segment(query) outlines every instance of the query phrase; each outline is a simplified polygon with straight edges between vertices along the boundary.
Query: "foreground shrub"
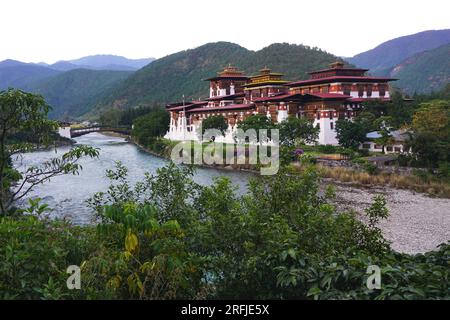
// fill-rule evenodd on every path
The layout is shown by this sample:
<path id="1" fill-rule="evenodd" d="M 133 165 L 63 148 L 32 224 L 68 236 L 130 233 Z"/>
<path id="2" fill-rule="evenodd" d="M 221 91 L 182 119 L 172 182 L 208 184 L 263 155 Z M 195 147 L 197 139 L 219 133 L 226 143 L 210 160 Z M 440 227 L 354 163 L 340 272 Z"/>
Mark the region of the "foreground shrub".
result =
<path id="1" fill-rule="evenodd" d="M 72 293 L 67 290 L 66 281 L 68 275 L 65 271 L 69 265 L 80 265 L 90 252 L 94 251 L 95 242 L 91 241 L 92 233 L 92 228 L 88 227 L 80 228 L 71 226 L 65 222 L 41 220 L 33 216 L 24 216 L 19 218 L 4 217 L 0 219 L 0 299 L 58 299 L 70 297 Z"/>
<path id="2" fill-rule="evenodd" d="M 113 184 L 106 193 L 96 194 L 89 203 L 97 212 L 99 225 L 95 226 L 75 227 L 63 222 L 43 220 L 30 216 L 0 219 L 0 297 L 32 299 L 189 299 L 215 298 L 252 299 L 405 299 L 420 298 L 429 299 L 448 298 L 449 256 L 449 245 L 443 245 L 439 251 L 413 256 L 393 252 L 377 226 L 380 220 L 388 216 L 385 200 L 377 196 L 366 212 L 368 224 L 361 223 L 353 212 L 340 212 L 328 201 L 334 196 L 331 189 L 319 194 L 320 178 L 314 167 L 305 165 L 300 175 L 282 174 L 257 178 L 249 183 L 247 195 L 240 195 L 228 179 L 219 177 L 211 186 L 201 186 L 192 181 L 193 171 L 189 168 L 170 165 L 157 171 L 155 175 L 147 174 L 144 180 L 131 187 L 126 178 L 127 171 L 119 162 L 116 169 L 107 173 Z M 81 290 L 69 291 L 66 286 L 66 268 L 71 264 L 80 265 L 82 278 Z M 378 264 L 382 271 L 382 289 L 370 291 L 366 285 L 368 265 Z"/>

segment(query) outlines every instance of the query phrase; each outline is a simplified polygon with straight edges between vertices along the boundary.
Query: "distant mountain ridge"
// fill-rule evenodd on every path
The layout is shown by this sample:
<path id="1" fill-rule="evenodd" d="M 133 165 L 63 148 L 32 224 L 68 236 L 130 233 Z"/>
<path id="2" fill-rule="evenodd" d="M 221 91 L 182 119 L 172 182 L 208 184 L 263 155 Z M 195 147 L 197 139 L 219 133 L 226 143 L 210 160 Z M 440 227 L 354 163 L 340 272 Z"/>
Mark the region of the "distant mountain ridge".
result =
<path id="1" fill-rule="evenodd" d="M 106 70 L 116 70 L 114 69 L 109 69 L 112 67 L 127 67 L 131 69 L 137 70 L 147 65 L 156 59 L 152 58 L 136 59 L 128 59 L 124 57 L 120 56 L 110 55 L 93 55 L 74 60 L 70 60 L 69 62 L 75 65 L 82 66 L 90 66 L 94 68 Z"/>
<path id="2" fill-rule="evenodd" d="M 431 30 L 397 38 L 384 42 L 373 49 L 359 54 L 351 58 L 346 58 L 347 61 L 359 67 L 368 68 L 374 73 L 391 68 L 417 53 L 434 49 L 446 44 L 450 43 L 450 29 L 443 30 Z"/>
<path id="3" fill-rule="evenodd" d="M 16 88 L 32 92 L 42 94 L 53 109 L 48 115 L 53 118 L 66 119 L 72 119 L 88 111 L 93 102 L 101 98 L 103 93 L 127 77 L 136 70 L 152 62 L 154 58 L 142 59 L 129 59 L 122 57 L 110 55 L 96 55 L 69 61 L 60 61 L 51 65 L 44 63 L 26 63 L 10 59 L 0 62 L 0 90 L 11 88 Z"/>
<path id="4" fill-rule="evenodd" d="M 25 89 L 34 83 L 59 74 L 65 72 L 77 69 L 99 70 L 120 71 L 135 71 L 152 62 L 155 58 L 135 59 L 128 59 L 124 57 L 111 55 L 94 55 L 74 60 L 66 61 L 59 61 L 53 64 L 39 63 L 27 63 L 15 60 L 9 59 L 0 62 L 0 91 L 12 87 Z"/>
<path id="5" fill-rule="evenodd" d="M 59 61 L 53 64 L 49 64 L 41 63 L 41 64 L 53 69 L 61 71 L 67 71 L 81 68 L 85 69 L 98 70 L 129 71 L 135 71 L 141 68 L 155 60 L 154 58 L 134 59 L 128 59 L 124 57 L 120 56 L 112 55 L 92 55 L 73 60 L 64 61 L 64 60 Z"/>
<path id="6" fill-rule="evenodd" d="M 45 79 L 49 77 L 54 76 L 60 73 L 60 71 L 56 70 L 43 66 L 35 64 L 29 64 L 14 60 L 10 60 L 0 61 L 0 91 L 11 87 L 16 88 L 26 88 L 29 84 Z"/>

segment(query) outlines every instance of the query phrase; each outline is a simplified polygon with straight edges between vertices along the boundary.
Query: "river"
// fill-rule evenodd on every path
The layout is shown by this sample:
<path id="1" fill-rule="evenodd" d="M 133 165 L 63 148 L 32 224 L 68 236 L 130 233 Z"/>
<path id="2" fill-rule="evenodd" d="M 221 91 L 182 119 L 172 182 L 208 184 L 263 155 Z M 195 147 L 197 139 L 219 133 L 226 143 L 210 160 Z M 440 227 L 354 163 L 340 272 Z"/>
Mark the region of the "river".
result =
<path id="1" fill-rule="evenodd" d="M 66 175 L 53 178 L 50 182 L 37 186 L 29 197 L 39 197 L 53 209 L 51 216 L 70 219 L 74 224 L 85 224 L 90 222 L 93 215 L 92 211 L 86 204 L 86 200 L 95 193 L 101 191 L 106 191 L 110 183 L 105 174 L 105 170 L 114 168 L 115 161 L 121 161 L 129 170 L 129 181 L 133 184 L 143 178 L 145 172 L 155 173 L 157 169 L 166 165 L 168 161 L 149 154 L 122 138 L 104 135 L 97 133 L 92 133 L 87 135 L 76 138 L 77 144 L 89 145 L 100 149 L 100 157 L 95 159 L 85 159 L 81 162 L 83 169 L 79 175 Z M 391 217 L 379 225 L 386 238 L 391 241 L 393 249 L 402 252 L 413 253 L 424 252 L 435 249 L 439 244 L 450 240 L 450 199 L 444 199 L 432 198 L 416 192 L 383 187 L 377 188 L 359 188 L 338 184 L 336 188 L 337 197 L 335 203 L 341 210 L 354 210 L 362 215 L 365 208 L 369 207 L 374 194 L 384 194 Z M 252 175 L 251 173 L 204 168 L 197 168 L 194 178 L 197 183 L 205 185 L 211 184 L 214 177 L 227 176 L 239 189 L 241 193 L 246 192 L 247 182 Z M 14 162 L 16 166 L 28 166 L 41 163 L 46 160 L 60 155 L 69 150 L 70 145 L 56 150 L 35 152 L 24 154 L 19 161 Z"/>
<path id="2" fill-rule="evenodd" d="M 143 178 L 145 172 L 155 173 L 157 169 L 166 165 L 167 160 L 151 155 L 143 151 L 123 138 L 105 135 L 98 133 L 92 133 L 73 139 L 79 144 L 89 145 L 99 149 L 99 158 L 93 159 L 85 159 L 80 162 L 83 168 L 78 175 L 66 175 L 53 178 L 47 183 L 37 186 L 28 197 L 34 198 L 38 197 L 43 199 L 42 202 L 48 204 L 52 210 L 51 217 L 67 218 L 76 224 L 85 224 L 90 222 L 93 212 L 86 204 L 86 200 L 95 193 L 101 191 L 106 191 L 110 183 L 105 174 L 105 170 L 114 168 L 115 161 L 121 161 L 129 170 L 129 181 L 133 184 Z M 203 185 L 211 184 L 214 178 L 220 176 L 228 176 L 241 192 L 245 192 L 250 173 L 221 170 L 209 168 L 198 168 L 195 173 L 194 181 Z M 24 167 L 41 163 L 51 158 L 59 156 L 68 151 L 72 147 L 68 146 L 46 151 L 42 151 L 24 154 L 20 159 L 15 160 L 15 166 Z"/>

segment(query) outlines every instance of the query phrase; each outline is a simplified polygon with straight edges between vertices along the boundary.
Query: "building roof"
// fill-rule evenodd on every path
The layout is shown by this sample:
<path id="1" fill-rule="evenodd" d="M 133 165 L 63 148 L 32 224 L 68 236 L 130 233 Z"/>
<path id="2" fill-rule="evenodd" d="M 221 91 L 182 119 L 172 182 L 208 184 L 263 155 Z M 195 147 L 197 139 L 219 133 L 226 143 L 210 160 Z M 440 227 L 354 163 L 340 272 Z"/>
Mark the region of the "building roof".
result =
<path id="1" fill-rule="evenodd" d="M 253 99 L 254 102 L 273 102 L 284 101 L 292 99 L 297 99 L 302 98 L 302 95 L 300 94 L 290 94 L 280 93 L 282 94 L 278 94 L 267 97 L 262 97 Z"/>
<path id="2" fill-rule="evenodd" d="M 199 112 L 218 111 L 227 110 L 246 109 L 251 109 L 255 107 L 255 105 L 253 104 L 234 104 L 232 105 L 223 106 L 215 107 L 210 107 L 196 108 L 188 110 L 188 112 Z"/>
<path id="3" fill-rule="evenodd" d="M 230 75 L 220 76 L 221 75 L 209 78 L 203 80 L 206 81 L 211 81 L 224 79 L 233 80 L 240 80 L 244 81 L 248 80 L 248 77 L 244 75 L 240 76 L 236 75 Z"/>
<path id="4" fill-rule="evenodd" d="M 394 140 L 399 142 L 406 141 L 409 137 L 407 131 L 405 130 L 400 129 L 400 130 L 391 131 L 390 134 L 390 135 Z M 382 137 L 382 135 L 377 131 L 374 131 L 370 132 L 365 136 L 369 139 L 377 139 Z"/>
<path id="5" fill-rule="evenodd" d="M 190 102 L 187 104 L 185 103 L 184 105 L 179 103 L 173 104 L 166 107 L 167 109 L 167 111 L 181 111 L 185 109 L 189 109 L 198 106 L 205 105 L 209 102 L 205 101 L 196 101 L 194 102 Z M 172 106 L 172 105 L 176 105 L 177 106 Z"/>
<path id="6" fill-rule="evenodd" d="M 333 100 L 338 99 L 336 100 L 343 99 L 348 99 L 352 97 L 348 95 L 346 95 L 335 93 L 307 93 L 309 94 L 305 94 L 305 96 L 310 96 L 315 97 L 326 100 Z"/>
<path id="7" fill-rule="evenodd" d="M 276 76 L 284 76 L 284 74 L 282 73 L 272 72 L 272 70 L 266 66 L 258 71 L 261 73 L 254 75 L 250 76 L 250 78 L 256 78 L 265 76 L 269 75 Z"/>
<path id="8" fill-rule="evenodd" d="M 253 83 L 248 83 L 242 86 L 242 87 L 246 88 L 244 90 L 251 87 L 270 86 L 272 85 L 273 86 L 275 85 L 282 86 L 288 83 L 289 83 L 289 81 L 283 80 L 266 80 L 268 81 L 264 81 Z"/>
<path id="9" fill-rule="evenodd" d="M 382 97 L 383 98 L 352 98 L 348 100 L 351 102 L 360 102 L 373 101 L 377 101 L 390 102 L 391 100 L 390 98 L 386 98 Z"/>
<path id="10" fill-rule="evenodd" d="M 254 102 L 270 102 L 289 101 L 293 101 L 293 100 L 297 101 L 307 99 L 309 98 L 325 100 L 346 100 L 352 97 L 350 96 L 341 94 L 331 93 L 320 93 L 298 94 L 300 93 L 294 94 L 285 94 L 281 93 L 273 96 L 257 98 L 253 99 Z"/>
<path id="11" fill-rule="evenodd" d="M 239 70 L 235 67 L 230 64 L 228 66 L 223 69 L 224 70 L 220 72 L 219 71 L 217 76 L 206 79 L 204 80 L 208 81 L 224 79 L 237 80 L 247 80 L 248 78 L 243 72 Z"/>
<path id="12" fill-rule="evenodd" d="M 382 135 L 377 131 L 374 131 L 367 133 L 366 138 L 371 139 L 377 139 L 382 137 Z"/>
<path id="13" fill-rule="evenodd" d="M 272 70 L 266 66 L 262 69 L 259 70 L 260 73 L 249 77 L 250 81 L 250 83 L 245 84 L 245 87 L 255 87 L 267 85 L 282 85 L 289 82 L 290 81 L 282 80 L 283 75 L 285 74 L 272 72 Z"/>
<path id="14" fill-rule="evenodd" d="M 293 82 L 286 84 L 287 86 L 294 87 L 305 86 L 315 84 L 327 83 L 332 82 L 381 82 L 396 81 L 397 79 L 392 78 L 378 77 L 374 77 L 366 76 L 362 77 L 352 76 L 330 76 L 332 77 L 327 77 L 315 79 L 304 80 Z"/>
<path id="15" fill-rule="evenodd" d="M 369 71 L 369 69 L 357 68 L 352 68 L 345 67 L 341 68 L 329 68 L 315 71 L 309 72 L 307 73 L 313 75 L 314 74 L 327 72 L 339 70 L 348 71 L 354 71 L 365 72 Z"/>

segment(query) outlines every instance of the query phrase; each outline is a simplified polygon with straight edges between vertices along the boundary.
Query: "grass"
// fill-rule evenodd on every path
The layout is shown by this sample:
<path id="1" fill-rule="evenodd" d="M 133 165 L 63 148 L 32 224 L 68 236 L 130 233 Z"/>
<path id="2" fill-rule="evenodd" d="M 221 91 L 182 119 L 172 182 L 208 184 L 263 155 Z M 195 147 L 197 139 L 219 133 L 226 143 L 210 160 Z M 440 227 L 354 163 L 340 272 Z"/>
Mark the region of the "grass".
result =
<path id="1" fill-rule="evenodd" d="M 450 198 L 450 184 L 445 181 L 440 181 L 437 179 L 427 179 L 414 175 L 409 175 L 407 176 L 390 173 L 381 173 L 374 175 L 358 170 L 339 167 L 329 167 L 317 165 L 323 177 L 332 179 L 340 182 L 349 183 L 356 185 L 371 186 L 387 186 L 395 188 L 412 190 L 431 195 L 446 198 Z"/>

